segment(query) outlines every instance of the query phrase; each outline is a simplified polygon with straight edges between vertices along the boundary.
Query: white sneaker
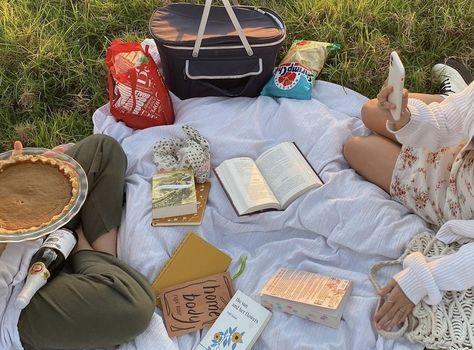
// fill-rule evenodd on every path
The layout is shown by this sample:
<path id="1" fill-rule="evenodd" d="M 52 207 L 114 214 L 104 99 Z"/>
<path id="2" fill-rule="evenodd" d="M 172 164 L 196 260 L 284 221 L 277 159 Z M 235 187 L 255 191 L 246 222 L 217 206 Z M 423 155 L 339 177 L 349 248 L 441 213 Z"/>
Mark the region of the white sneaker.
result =
<path id="1" fill-rule="evenodd" d="M 447 96 L 462 91 L 474 80 L 468 68 L 458 61 L 452 58 L 448 58 L 443 62 L 435 64 L 432 69 L 432 80 L 435 82 L 440 84 L 440 88 L 439 93 Z"/>

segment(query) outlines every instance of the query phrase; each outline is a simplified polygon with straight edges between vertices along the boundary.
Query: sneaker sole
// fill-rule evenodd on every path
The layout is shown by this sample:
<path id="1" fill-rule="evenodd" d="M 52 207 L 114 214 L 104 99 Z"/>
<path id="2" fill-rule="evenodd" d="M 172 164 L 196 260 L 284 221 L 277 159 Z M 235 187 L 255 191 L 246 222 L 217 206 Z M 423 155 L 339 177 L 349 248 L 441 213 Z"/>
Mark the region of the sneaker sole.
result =
<path id="1" fill-rule="evenodd" d="M 440 64 L 448 66 L 452 68 L 457 72 L 467 85 L 468 85 L 473 81 L 473 77 L 472 75 L 465 65 L 464 65 L 460 62 L 456 60 L 450 58 L 443 62 L 439 62 L 435 65 Z"/>

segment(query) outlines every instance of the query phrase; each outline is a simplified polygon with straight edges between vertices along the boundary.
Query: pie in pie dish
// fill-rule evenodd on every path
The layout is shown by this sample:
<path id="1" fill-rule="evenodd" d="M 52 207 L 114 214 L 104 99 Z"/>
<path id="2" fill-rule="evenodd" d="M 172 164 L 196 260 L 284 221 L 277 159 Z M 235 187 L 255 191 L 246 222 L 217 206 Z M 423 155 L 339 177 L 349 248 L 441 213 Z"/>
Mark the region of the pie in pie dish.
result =
<path id="1" fill-rule="evenodd" d="M 76 171 L 64 161 L 55 158 L 42 155 L 21 155 L 0 162 L 0 234 L 18 234 L 41 228 L 48 225 L 64 215 L 74 204 L 79 192 L 79 180 Z"/>

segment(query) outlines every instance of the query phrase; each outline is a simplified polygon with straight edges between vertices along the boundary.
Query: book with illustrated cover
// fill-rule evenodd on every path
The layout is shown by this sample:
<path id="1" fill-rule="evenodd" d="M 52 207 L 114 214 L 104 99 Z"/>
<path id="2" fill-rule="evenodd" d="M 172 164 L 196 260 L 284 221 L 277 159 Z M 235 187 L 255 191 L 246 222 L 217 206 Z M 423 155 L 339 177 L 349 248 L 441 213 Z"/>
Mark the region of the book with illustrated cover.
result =
<path id="1" fill-rule="evenodd" d="M 251 349 L 266 326 L 272 315 L 270 311 L 254 300 L 242 292 L 238 290 L 234 295 L 207 333 L 201 340 L 199 344 L 194 350 L 247 350 Z"/>
<path id="2" fill-rule="evenodd" d="M 255 160 L 248 157 L 231 158 L 224 161 L 214 170 L 233 206 L 238 215 L 244 215 L 266 210 L 283 210 L 298 197 L 311 189 L 320 187 L 323 183 L 314 170 L 294 143 L 285 142 L 272 147 L 263 153 Z"/>
<path id="3" fill-rule="evenodd" d="M 210 181 L 205 183 L 198 183 L 195 185 L 197 202 L 197 212 L 193 214 L 184 215 L 153 219 L 152 222 L 152 226 L 171 226 L 186 225 L 190 226 L 194 225 L 197 226 L 201 224 L 203 219 L 206 206 L 210 189 Z"/>
<path id="4" fill-rule="evenodd" d="M 157 306 L 161 307 L 160 296 L 161 290 L 167 287 L 190 281 L 208 276 L 227 271 L 232 258 L 193 232 L 189 232 L 176 249 L 168 261 L 161 270 L 155 279 L 152 285 L 157 296 L 156 301 Z"/>
<path id="5" fill-rule="evenodd" d="M 304 271 L 285 268 L 281 268 L 273 275 L 263 288 L 261 292 L 261 303 L 268 308 L 289 313 L 309 320 L 335 328 L 339 325 L 344 307 L 352 289 L 352 284 L 350 280 L 343 279 Z"/>
<path id="6" fill-rule="evenodd" d="M 177 336 L 199 330 L 205 327 L 210 327 L 219 316 L 234 294 L 232 282 L 229 272 L 225 272 L 214 275 L 205 277 L 165 288 L 161 290 L 160 295 L 164 319 L 167 331 L 169 336 Z"/>
<path id="7" fill-rule="evenodd" d="M 153 176 L 152 183 L 152 215 L 153 219 L 182 215 L 195 214 L 197 211 L 197 202 L 193 169 L 185 169 L 183 170 L 178 170 L 158 172 Z"/>

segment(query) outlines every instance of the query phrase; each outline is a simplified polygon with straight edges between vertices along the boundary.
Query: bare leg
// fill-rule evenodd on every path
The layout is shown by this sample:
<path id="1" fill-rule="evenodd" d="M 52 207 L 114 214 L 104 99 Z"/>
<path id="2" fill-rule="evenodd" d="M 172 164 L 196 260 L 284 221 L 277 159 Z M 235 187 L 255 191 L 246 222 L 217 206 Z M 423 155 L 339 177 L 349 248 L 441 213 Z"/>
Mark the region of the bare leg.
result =
<path id="1" fill-rule="evenodd" d="M 73 253 L 83 250 L 92 250 L 104 252 L 112 255 L 116 256 L 117 229 L 115 228 L 97 238 L 92 244 L 90 244 L 84 234 L 83 230 L 81 226 L 78 226 L 75 231 L 78 236 L 78 240 Z"/>
<path id="2" fill-rule="evenodd" d="M 106 233 L 100 236 L 91 244 L 94 250 L 100 251 L 111 254 L 111 255 L 116 256 L 117 256 L 117 235 L 118 231 L 117 228 L 112 229 Z"/>
<path id="3" fill-rule="evenodd" d="M 382 188 L 388 193 L 390 192 L 390 185 L 393 171 L 401 148 L 400 145 L 382 136 L 376 135 L 371 135 L 367 137 L 354 137 L 350 139 L 345 143 L 343 152 L 345 158 L 351 167 L 364 178 Z"/>
<path id="4" fill-rule="evenodd" d="M 367 102 L 363 105 L 361 113 L 362 119 L 366 127 L 378 134 L 396 142 L 397 142 L 395 136 L 386 129 L 386 123 L 389 118 L 389 112 L 385 110 L 378 108 L 378 103 L 377 99 L 372 99 Z M 415 93 L 409 93 L 409 98 L 415 98 L 429 104 L 433 102 L 442 102 L 444 99 L 444 97 L 440 95 L 435 95 Z"/>

